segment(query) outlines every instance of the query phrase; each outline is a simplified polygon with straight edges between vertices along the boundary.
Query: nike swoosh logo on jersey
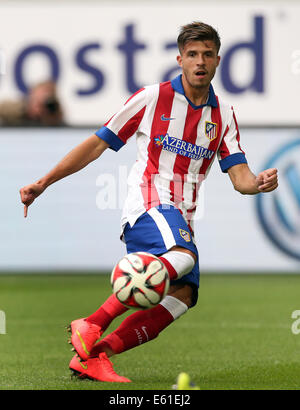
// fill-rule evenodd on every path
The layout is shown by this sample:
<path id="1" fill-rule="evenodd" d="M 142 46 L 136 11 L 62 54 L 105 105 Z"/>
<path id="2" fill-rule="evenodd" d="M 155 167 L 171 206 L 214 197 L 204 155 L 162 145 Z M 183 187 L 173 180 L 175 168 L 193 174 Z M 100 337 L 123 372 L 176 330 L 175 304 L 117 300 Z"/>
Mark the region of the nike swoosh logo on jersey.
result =
<path id="1" fill-rule="evenodd" d="M 175 120 L 175 118 L 169 117 L 165 117 L 164 113 L 161 117 L 161 120 L 164 121 L 168 121 Z"/>

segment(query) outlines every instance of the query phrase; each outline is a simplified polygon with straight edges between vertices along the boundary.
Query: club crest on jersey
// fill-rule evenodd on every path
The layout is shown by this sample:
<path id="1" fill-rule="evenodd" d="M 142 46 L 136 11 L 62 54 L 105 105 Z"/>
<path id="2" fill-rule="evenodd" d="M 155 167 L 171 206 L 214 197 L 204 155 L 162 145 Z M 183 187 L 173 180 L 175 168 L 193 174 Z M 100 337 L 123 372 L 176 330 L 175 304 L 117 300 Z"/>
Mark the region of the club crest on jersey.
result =
<path id="1" fill-rule="evenodd" d="M 218 125 L 219 124 L 207 121 L 205 123 L 205 134 L 210 141 L 214 140 L 217 136 L 217 127 Z"/>
<path id="2" fill-rule="evenodd" d="M 190 242 L 191 241 L 191 237 L 190 233 L 185 230 L 181 229 L 179 229 L 180 236 L 187 242 Z"/>

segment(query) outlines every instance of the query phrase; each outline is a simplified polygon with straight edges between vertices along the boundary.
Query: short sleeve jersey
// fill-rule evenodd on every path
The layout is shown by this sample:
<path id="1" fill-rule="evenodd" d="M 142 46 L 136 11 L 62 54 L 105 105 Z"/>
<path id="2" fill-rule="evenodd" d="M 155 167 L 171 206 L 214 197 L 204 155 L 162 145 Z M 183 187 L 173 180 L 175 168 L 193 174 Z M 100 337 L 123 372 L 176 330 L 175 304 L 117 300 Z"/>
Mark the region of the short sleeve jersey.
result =
<path id="1" fill-rule="evenodd" d="M 209 95 L 206 105 L 196 106 L 185 96 L 180 75 L 171 81 L 161 83 L 144 87 L 135 93 L 125 104 L 122 109 L 111 118 L 104 126 L 97 131 L 96 135 L 107 142 L 113 150 L 118 151 L 131 137 L 136 136 L 137 152 L 137 159 L 130 172 L 128 179 L 128 194 L 124 205 L 122 219 L 122 228 L 128 221 L 132 227 L 138 217 L 153 207 L 163 204 L 174 206 L 179 209 L 190 228 L 193 232 L 193 218 L 195 214 L 199 189 L 201 183 L 207 176 L 214 160 L 217 155 L 222 172 L 226 172 L 231 166 L 247 162 L 245 154 L 240 145 L 240 135 L 235 115 L 233 109 L 229 104 L 221 102 L 210 84 Z"/>

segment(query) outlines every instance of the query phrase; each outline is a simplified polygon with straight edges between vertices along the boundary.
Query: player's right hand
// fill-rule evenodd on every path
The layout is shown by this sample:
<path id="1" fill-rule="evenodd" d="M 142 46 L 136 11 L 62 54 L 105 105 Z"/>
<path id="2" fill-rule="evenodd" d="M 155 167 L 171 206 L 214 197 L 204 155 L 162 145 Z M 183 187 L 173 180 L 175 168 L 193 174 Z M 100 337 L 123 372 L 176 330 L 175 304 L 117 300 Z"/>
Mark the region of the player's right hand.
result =
<path id="1" fill-rule="evenodd" d="M 26 219 L 28 211 L 28 208 L 34 201 L 44 190 L 45 189 L 42 185 L 37 183 L 33 183 L 33 184 L 28 185 L 20 189 L 21 200 L 24 205 L 24 216 Z"/>

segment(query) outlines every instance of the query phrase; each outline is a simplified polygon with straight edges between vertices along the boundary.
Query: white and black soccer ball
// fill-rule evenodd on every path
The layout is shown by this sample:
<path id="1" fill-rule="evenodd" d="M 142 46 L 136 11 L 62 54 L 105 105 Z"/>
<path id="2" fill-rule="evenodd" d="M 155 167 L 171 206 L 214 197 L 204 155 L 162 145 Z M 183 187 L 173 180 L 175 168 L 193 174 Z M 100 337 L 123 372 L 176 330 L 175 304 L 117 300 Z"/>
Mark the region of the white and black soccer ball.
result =
<path id="1" fill-rule="evenodd" d="M 129 253 L 121 259 L 114 268 L 111 275 L 111 281 L 113 292 L 121 303 L 127 307 L 132 308 L 138 308 L 147 309 L 155 306 L 164 298 L 168 291 L 170 282 L 168 272 L 163 262 L 157 257 L 149 253 L 143 252 Z"/>

